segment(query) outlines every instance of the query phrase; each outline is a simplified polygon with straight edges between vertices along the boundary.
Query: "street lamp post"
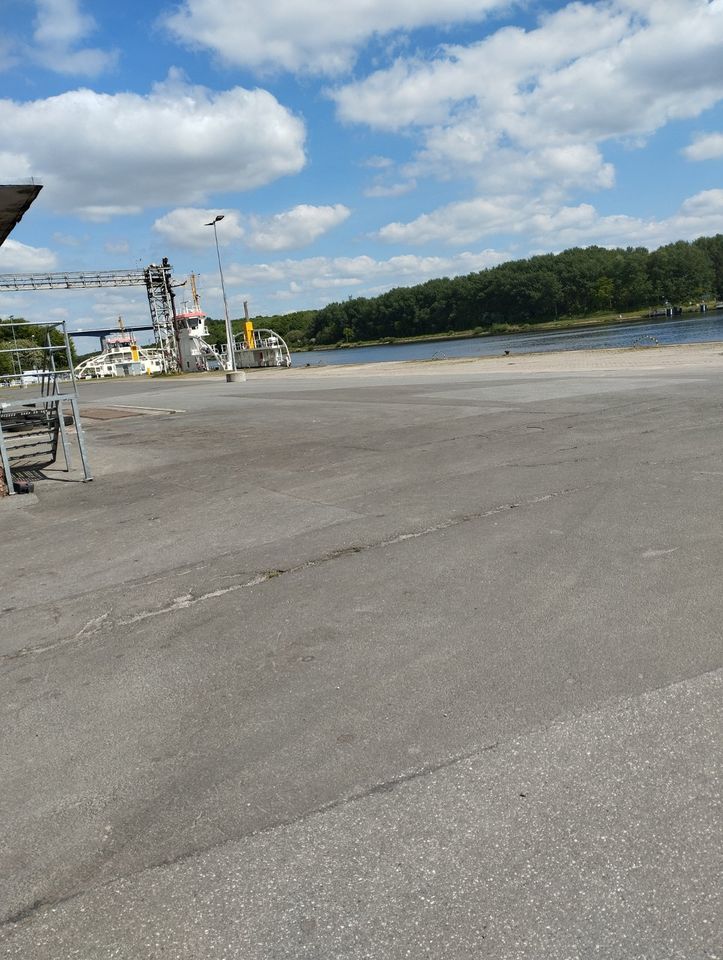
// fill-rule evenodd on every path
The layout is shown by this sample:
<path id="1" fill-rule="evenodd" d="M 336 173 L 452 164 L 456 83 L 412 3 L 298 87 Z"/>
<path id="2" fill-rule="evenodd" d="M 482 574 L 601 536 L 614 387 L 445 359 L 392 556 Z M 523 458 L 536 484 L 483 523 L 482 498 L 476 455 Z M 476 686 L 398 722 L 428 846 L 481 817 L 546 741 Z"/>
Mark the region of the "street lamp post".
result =
<path id="1" fill-rule="evenodd" d="M 225 217 L 223 214 L 218 214 L 214 220 L 204 225 L 209 226 L 213 226 L 218 263 L 221 282 L 225 316 L 225 321 L 227 344 L 227 371 L 232 375 L 236 370 L 235 353 L 233 335 L 229 314 L 223 274 L 220 255 L 216 224 Z"/>

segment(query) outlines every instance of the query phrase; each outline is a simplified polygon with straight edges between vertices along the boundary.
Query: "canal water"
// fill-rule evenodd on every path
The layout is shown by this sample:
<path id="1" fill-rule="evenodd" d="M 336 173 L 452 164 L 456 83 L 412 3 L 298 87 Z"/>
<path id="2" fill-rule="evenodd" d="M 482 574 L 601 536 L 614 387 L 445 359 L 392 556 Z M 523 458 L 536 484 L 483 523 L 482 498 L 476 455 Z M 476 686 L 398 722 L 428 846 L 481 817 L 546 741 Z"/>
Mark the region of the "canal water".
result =
<path id="1" fill-rule="evenodd" d="M 455 340 L 333 349 L 293 353 L 293 365 L 297 367 L 336 364 L 347 364 L 485 356 L 502 356 L 508 349 L 511 355 L 540 352 L 627 347 L 647 347 L 661 345 L 723 341 L 723 311 L 719 310 L 692 317 L 614 325 L 608 327 L 525 334 L 511 334 Z"/>

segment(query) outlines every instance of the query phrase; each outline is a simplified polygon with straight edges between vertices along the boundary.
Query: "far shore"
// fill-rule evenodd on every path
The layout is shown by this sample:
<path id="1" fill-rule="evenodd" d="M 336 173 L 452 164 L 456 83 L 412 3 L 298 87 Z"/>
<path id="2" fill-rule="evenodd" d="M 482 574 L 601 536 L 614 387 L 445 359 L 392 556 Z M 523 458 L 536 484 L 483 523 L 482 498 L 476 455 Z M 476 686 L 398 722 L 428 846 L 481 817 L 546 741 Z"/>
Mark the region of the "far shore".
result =
<path id="1" fill-rule="evenodd" d="M 326 344 L 313 344 L 292 348 L 292 355 L 380 346 L 398 346 L 427 343 L 440 343 L 471 339 L 484 339 L 497 336 L 531 336 L 553 332 L 580 331 L 625 325 L 663 323 L 672 319 L 688 319 L 706 315 L 697 308 L 685 307 L 680 315 L 673 317 L 667 315 L 663 309 L 657 308 L 646 314 L 637 311 L 626 313 L 608 313 L 592 316 L 560 319 L 528 324 L 495 324 L 488 328 L 472 328 L 467 330 L 415 336 L 388 337 L 369 340 L 341 342 Z M 711 307 L 708 312 L 716 313 L 719 307 Z"/>

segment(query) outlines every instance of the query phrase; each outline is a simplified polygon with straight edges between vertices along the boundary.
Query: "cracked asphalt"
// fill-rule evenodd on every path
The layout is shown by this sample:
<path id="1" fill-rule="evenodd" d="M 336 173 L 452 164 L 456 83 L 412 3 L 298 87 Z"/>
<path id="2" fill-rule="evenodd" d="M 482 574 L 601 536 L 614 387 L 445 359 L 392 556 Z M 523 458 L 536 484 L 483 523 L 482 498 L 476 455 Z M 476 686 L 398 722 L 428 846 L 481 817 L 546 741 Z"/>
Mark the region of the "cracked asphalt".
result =
<path id="1" fill-rule="evenodd" d="M 275 958 L 715 958 L 723 942 L 716 912 L 719 709 L 723 363 L 634 369 L 626 358 L 625 369 L 492 372 L 485 364 L 250 375 L 242 385 L 210 379 L 82 384 L 83 404 L 177 411 L 85 423 L 96 481 L 40 483 L 35 497 L 0 505 L 0 672 L 3 749 L 0 755 L 0 956 L 45 960 Z"/>

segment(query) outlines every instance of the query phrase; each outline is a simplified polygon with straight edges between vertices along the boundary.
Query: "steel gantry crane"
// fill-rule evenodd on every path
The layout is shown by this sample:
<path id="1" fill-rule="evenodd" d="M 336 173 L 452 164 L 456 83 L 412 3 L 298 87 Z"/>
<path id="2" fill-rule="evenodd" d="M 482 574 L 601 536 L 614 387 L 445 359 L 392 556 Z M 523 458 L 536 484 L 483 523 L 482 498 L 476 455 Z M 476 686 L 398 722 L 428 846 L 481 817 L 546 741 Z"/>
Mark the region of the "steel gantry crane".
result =
<path id="1" fill-rule="evenodd" d="M 125 270 L 69 272 L 61 273 L 0 275 L 0 291 L 75 289 L 110 287 L 145 286 L 147 295 L 156 344 L 161 355 L 164 372 L 176 372 L 180 367 L 175 301 L 172 279 L 172 268 L 167 258 L 163 258 L 161 264 L 152 264 L 144 268 Z"/>

